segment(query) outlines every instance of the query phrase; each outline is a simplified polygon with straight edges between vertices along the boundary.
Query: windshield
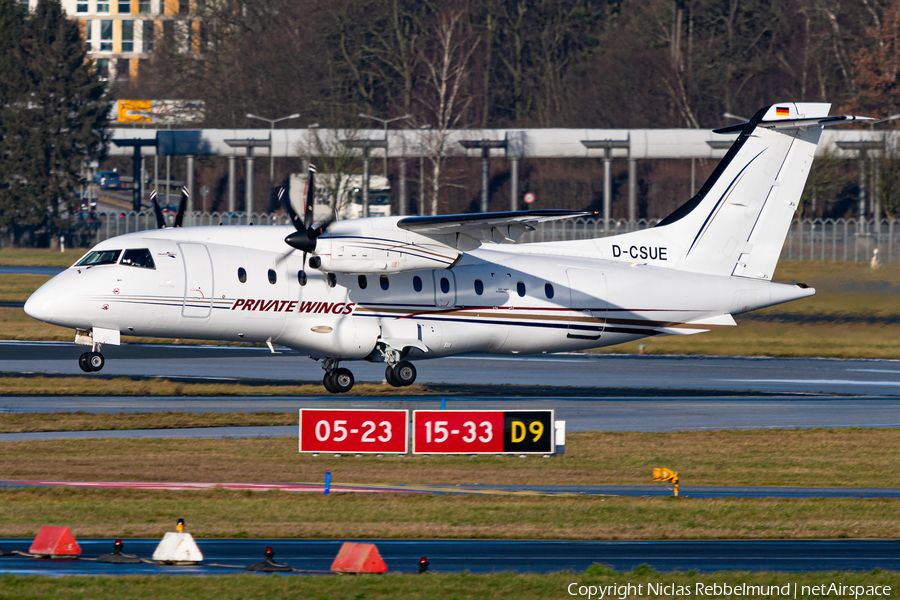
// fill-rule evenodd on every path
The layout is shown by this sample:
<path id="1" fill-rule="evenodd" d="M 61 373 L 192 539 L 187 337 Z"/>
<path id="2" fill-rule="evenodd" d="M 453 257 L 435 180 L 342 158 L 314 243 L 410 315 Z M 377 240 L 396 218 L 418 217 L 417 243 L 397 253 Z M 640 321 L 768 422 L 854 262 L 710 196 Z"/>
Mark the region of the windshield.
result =
<path id="1" fill-rule="evenodd" d="M 127 249 L 124 253 L 120 264 L 124 265 L 145 268 L 154 269 L 155 265 L 150 252 L 149 249 Z"/>
<path id="2" fill-rule="evenodd" d="M 121 252 L 121 250 L 93 250 L 80 260 L 75 266 L 96 266 L 116 263 Z"/>

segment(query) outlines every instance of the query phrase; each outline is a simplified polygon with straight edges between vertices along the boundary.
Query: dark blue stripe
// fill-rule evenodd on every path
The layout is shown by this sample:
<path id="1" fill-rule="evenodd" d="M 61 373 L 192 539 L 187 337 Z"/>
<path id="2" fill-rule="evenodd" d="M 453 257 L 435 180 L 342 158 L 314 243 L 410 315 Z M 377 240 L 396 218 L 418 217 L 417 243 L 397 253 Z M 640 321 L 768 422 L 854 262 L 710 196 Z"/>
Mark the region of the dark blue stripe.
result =
<path id="1" fill-rule="evenodd" d="M 723 200 L 742 173 L 768 148 L 764 148 L 763 150 L 747 163 L 735 177 L 715 205 L 704 222 L 685 256 L 688 257 L 697 241 L 703 232 L 706 225 L 710 220 Z"/>

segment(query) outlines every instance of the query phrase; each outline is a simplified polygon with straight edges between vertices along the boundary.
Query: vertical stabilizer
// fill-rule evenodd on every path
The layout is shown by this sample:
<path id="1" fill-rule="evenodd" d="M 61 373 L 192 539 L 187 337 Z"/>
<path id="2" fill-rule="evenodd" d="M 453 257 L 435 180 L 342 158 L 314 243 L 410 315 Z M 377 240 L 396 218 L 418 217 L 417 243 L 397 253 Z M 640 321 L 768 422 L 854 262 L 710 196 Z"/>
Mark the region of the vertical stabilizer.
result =
<path id="1" fill-rule="evenodd" d="M 823 126 L 858 119 L 853 117 L 828 117 L 829 103 L 782 103 L 763 108 L 747 123 L 717 130 L 717 133 L 740 133 L 733 145 L 696 196 L 651 229 L 605 239 L 617 245 L 611 248 L 614 259 L 632 259 L 621 248 L 659 247 L 664 249 L 665 263 L 651 261 L 647 263 L 687 271 L 767 280 L 771 279 L 789 227 L 807 179 Z"/>

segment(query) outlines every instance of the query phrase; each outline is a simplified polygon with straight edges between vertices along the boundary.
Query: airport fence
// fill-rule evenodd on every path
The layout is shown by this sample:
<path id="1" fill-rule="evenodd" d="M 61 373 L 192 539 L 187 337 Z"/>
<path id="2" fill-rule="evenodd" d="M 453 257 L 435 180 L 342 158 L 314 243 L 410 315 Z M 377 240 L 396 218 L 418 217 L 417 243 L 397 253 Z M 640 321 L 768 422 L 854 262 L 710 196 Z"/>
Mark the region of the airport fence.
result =
<path id="1" fill-rule="evenodd" d="M 900 219 L 869 220 L 849 219 L 795 219 L 792 223 L 782 251 L 782 259 L 801 260 L 870 262 L 875 254 L 880 262 L 900 262 Z M 598 238 L 646 229 L 657 224 L 657 220 L 642 220 L 631 223 L 626 220 L 614 220 L 607 229 L 600 218 L 579 218 L 540 223 L 531 231 L 525 233 L 519 242 L 544 242 Z M 78 246 L 88 246 L 118 235 L 156 228 L 156 218 L 152 212 L 144 211 L 139 213 L 97 213 L 82 221 L 70 232 L 68 244 Z M 256 226 L 289 225 L 288 217 L 280 214 L 253 213 L 248 220 L 245 214 L 196 212 L 185 215 L 184 226 L 244 225 L 250 223 Z M 168 219 L 172 225 L 175 218 L 170 215 Z"/>

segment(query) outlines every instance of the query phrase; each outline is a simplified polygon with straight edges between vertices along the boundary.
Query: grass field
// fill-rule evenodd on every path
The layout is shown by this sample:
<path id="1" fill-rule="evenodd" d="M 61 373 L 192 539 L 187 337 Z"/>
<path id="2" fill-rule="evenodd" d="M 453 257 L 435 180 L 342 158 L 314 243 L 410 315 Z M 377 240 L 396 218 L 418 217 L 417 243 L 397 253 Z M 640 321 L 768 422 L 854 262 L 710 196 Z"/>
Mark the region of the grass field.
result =
<path id="1" fill-rule="evenodd" d="M 830 572 L 826 573 L 718 572 L 714 574 L 682 573 L 659 573 L 643 565 L 628 573 L 617 573 L 595 564 L 584 573 L 559 573 L 548 575 L 501 573 L 486 575 L 431 573 L 423 576 L 399 574 L 349 577 L 294 577 L 246 575 L 232 575 L 204 578 L 160 576 L 144 577 L 65 577 L 61 578 L 0 576 L 0 600 L 35 600 L 64 598 L 74 600 L 121 600 L 125 598 L 188 598 L 200 600 L 279 600 L 289 598 L 359 600 L 384 600 L 402 598 L 408 600 L 483 600 L 491 598 L 508 600 L 540 600 L 571 597 L 567 591 L 571 583 L 589 586 L 640 585 L 639 593 L 630 597 L 658 597 L 648 592 L 647 584 L 672 584 L 689 587 L 694 597 L 697 585 L 736 584 L 771 586 L 797 585 L 797 598 L 813 597 L 803 587 L 834 583 L 856 586 L 891 586 L 892 596 L 900 585 L 900 573 L 882 571 L 863 573 Z"/>
<path id="2" fill-rule="evenodd" d="M 661 433 L 621 433 L 599 432 L 569 433 L 565 453 L 545 460 L 537 455 L 523 459 L 507 456 L 343 456 L 298 454 L 296 437 L 271 439 L 78 439 L 0 443 L 0 479 L 262 482 L 321 482 L 326 471 L 332 472 L 335 484 L 363 483 L 572 484 L 650 484 L 652 467 L 666 467 L 678 471 L 683 485 L 736 485 L 892 487 L 900 480 L 900 429 L 822 429 L 814 430 L 762 430 Z M 18 415 L 0 414 L 0 423 L 8 423 Z M 141 416 L 147 423 L 157 418 L 156 413 Z M 177 418 L 160 414 L 161 423 Z M 242 422 L 235 416 L 229 420 L 235 424 Z M 296 422 L 296 414 L 285 420 Z"/>
<path id="3" fill-rule="evenodd" d="M 656 337 L 599 350 L 603 352 L 637 353 L 642 343 L 646 353 L 784 356 L 813 356 L 900 359 L 900 265 L 892 264 L 873 271 L 866 263 L 836 263 L 805 261 L 793 261 L 780 263 L 775 280 L 786 283 L 804 282 L 818 289 L 814 297 L 737 316 L 738 327 L 720 329 L 696 335 Z M 29 319 L 20 308 L 0 307 L 0 324 L 7 339 L 72 340 L 74 333 L 70 330 Z M 34 275 L 0 275 L 0 301 L 23 301 L 49 277 Z M 20 250 L 1 250 L 0 264 L 33 264 L 38 263 L 71 264 L 81 253 L 76 253 L 65 259 L 57 253 L 35 255 Z M 122 336 L 125 341 L 162 341 Z"/>
<path id="4" fill-rule="evenodd" d="M 322 385 L 318 383 L 300 384 L 256 383 L 252 381 L 220 383 L 200 383 L 172 381 L 166 379 L 117 377 L 105 378 L 87 376 L 65 377 L 25 377 L 5 376 L 0 379 L 3 395 L 125 395 L 152 396 L 231 396 L 254 395 L 291 396 L 322 395 Z M 399 388 L 381 384 L 361 383 L 353 387 L 353 395 L 376 396 L 380 395 L 403 396 L 417 396 L 428 392 L 429 388 L 420 384 Z"/>
<path id="5" fill-rule="evenodd" d="M 211 490 L 207 491 L 32 489 L 0 490 L 0 537 L 33 537 L 43 525 L 67 525 L 76 537 L 130 537 L 157 538 L 172 530 L 177 518 L 184 518 L 195 538 L 304 538 L 589 539 L 791 539 L 814 538 L 900 538 L 900 499 L 713 499 L 574 496 L 508 496 L 333 493 L 329 494 Z"/>

